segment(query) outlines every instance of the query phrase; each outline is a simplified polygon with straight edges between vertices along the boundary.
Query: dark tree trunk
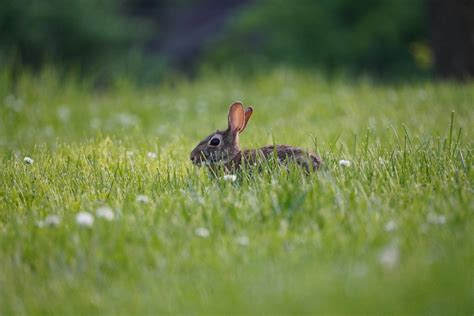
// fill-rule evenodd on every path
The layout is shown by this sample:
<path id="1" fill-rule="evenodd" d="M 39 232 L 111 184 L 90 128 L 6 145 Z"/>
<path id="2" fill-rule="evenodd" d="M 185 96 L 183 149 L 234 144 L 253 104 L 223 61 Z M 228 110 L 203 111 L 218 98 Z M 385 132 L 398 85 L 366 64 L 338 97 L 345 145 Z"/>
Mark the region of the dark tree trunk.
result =
<path id="1" fill-rule="evenodd" d="M 208 43 L 223 31 L 230 17 L 238 10 L 253 0 L 217 0 L 181 1 L 129 0 L 126 6 L 127 13 L 139 17 L 146 17 L 155 21 L 155 29 L 150 30 L 150 40 L 145 49 L 148 53 L 165 58 L 169 64 L 189 73 L 195 64 L 200 54 Z"/>
<path id="2" fill-rule="evenodd" d="M 429 29 L 435 62 L 435 71 L 437 75 L 446 78 L 465 79 L 474 78 L 474 0 L 427 0 L 428 8 L 428 13 Z"/>

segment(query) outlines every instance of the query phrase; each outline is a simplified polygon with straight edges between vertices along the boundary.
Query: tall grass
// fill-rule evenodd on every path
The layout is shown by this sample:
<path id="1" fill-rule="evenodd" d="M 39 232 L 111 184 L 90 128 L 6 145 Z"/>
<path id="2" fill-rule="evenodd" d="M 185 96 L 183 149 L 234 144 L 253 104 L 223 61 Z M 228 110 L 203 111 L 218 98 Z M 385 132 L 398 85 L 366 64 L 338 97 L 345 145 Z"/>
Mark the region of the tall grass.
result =
<path id="1" fill-rule="evenodd" d="M 62 78 L 50 69 L 39 75 L 19 74 L 14 83 L 8 70 L 1 73 L 0 96 L 0 314 L 173 313 L 317 313 L 470 314 L 474 308 L 473 285 L 474 242 L 473 161 L 472 153 L 474 85 L 469 84 L 421 82 L 398 85 L 380 85 L 367 79 L 359 81 L 337 80 L 329 81 L 315 75 L 282 70 L 247 78 L 223 74 L 207 74 L 194 81 L 173 80 L 156 87 L 141 88 L 120 79 L 108 90 L 99 90 L 72 77 Z M 235 182 L 209 176 L 208 171 L 191 166 L 188 153 L 203 136 L 226 125 L 227 105 L 238 99 L 255 107 L 255 113 L 240 141 L 245 148 L 273 143 L 288 143 L 317 151 L 325 161 L 322 170 L 307 177 L 297 168 L 281 169 L 268 166 L 260 173 L 240 173 Z M 83 210 L 96 216 L 92 227 L 78 226 L 75 216 Z M 96 209 L 106 204 L 116 216 L 112 222 L 97 216 Z M 49 215 L 57 215 L 60 224 L 44 224 Z M 340 159 L 350 160 L 350 166 L 340 166 Z M 23 157 L 32 157 L 34 164 L 26 164 Z"/>

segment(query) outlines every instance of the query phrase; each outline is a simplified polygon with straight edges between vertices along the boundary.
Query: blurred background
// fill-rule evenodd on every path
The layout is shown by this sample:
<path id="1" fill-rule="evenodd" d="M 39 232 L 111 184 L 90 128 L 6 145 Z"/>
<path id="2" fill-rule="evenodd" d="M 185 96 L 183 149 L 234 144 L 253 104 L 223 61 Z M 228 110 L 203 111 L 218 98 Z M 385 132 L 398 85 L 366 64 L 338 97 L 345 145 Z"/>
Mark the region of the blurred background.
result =
<path id="1" fill-rule="evenodd" d="M 173 73 L 191 77 L 205 70 L 231 71 L 246 74 L 282 66 L 313 70 L 329 75 L 368 75 L 382 79 L 442 77 L 464 80 L 474 76 L 474 0 L 307 0 L 291 1 L 271 0 L 203 0 L 199 1 L 181 0 L 76 0 L 72 1 L 54 0 L 8 0 L 0 2 L 0 66 L 36 71 L 50 64 L 61 71 L 91 76 L 104 84 L 118 76 L 126 76 L 142 83 L 156 83 Z"/>

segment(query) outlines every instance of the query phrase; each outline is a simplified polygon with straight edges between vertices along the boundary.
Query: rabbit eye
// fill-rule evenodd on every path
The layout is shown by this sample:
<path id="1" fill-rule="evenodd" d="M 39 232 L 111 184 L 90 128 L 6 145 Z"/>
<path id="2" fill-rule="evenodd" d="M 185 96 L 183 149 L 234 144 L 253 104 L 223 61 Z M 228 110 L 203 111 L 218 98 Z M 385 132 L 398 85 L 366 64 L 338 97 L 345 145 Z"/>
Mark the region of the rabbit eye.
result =
<path id="1" fill-rule="evenodd" d="M 222 135 L 218 134 L 214 134 L 216 135 L 213 135 L 208 144 L 211 146 L 219 146 L 221 144 L 222 140 Z"/>
<path id="2" fill-rule="evenodd" d="M 220 144 L 220 140 L 217 138 L 213 138 L 209 143 L 209 145 L 214 146 L 218 146 Z"/>

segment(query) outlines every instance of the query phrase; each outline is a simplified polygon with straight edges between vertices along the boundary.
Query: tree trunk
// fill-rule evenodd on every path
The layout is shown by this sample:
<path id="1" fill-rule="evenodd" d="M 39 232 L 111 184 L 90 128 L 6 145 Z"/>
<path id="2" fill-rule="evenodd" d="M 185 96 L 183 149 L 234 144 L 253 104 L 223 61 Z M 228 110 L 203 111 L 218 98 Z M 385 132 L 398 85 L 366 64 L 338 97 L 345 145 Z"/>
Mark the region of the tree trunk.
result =
<path id="1" fill-rule="evenodd" d="M 446 78 L 452 78 L 466 80 L 470 78 L 474 78 L 474 0 L 427 0 L 428 8 L 428 17 L 429 29 L 434 57 L 435 71 L 437 75 Z"/>

